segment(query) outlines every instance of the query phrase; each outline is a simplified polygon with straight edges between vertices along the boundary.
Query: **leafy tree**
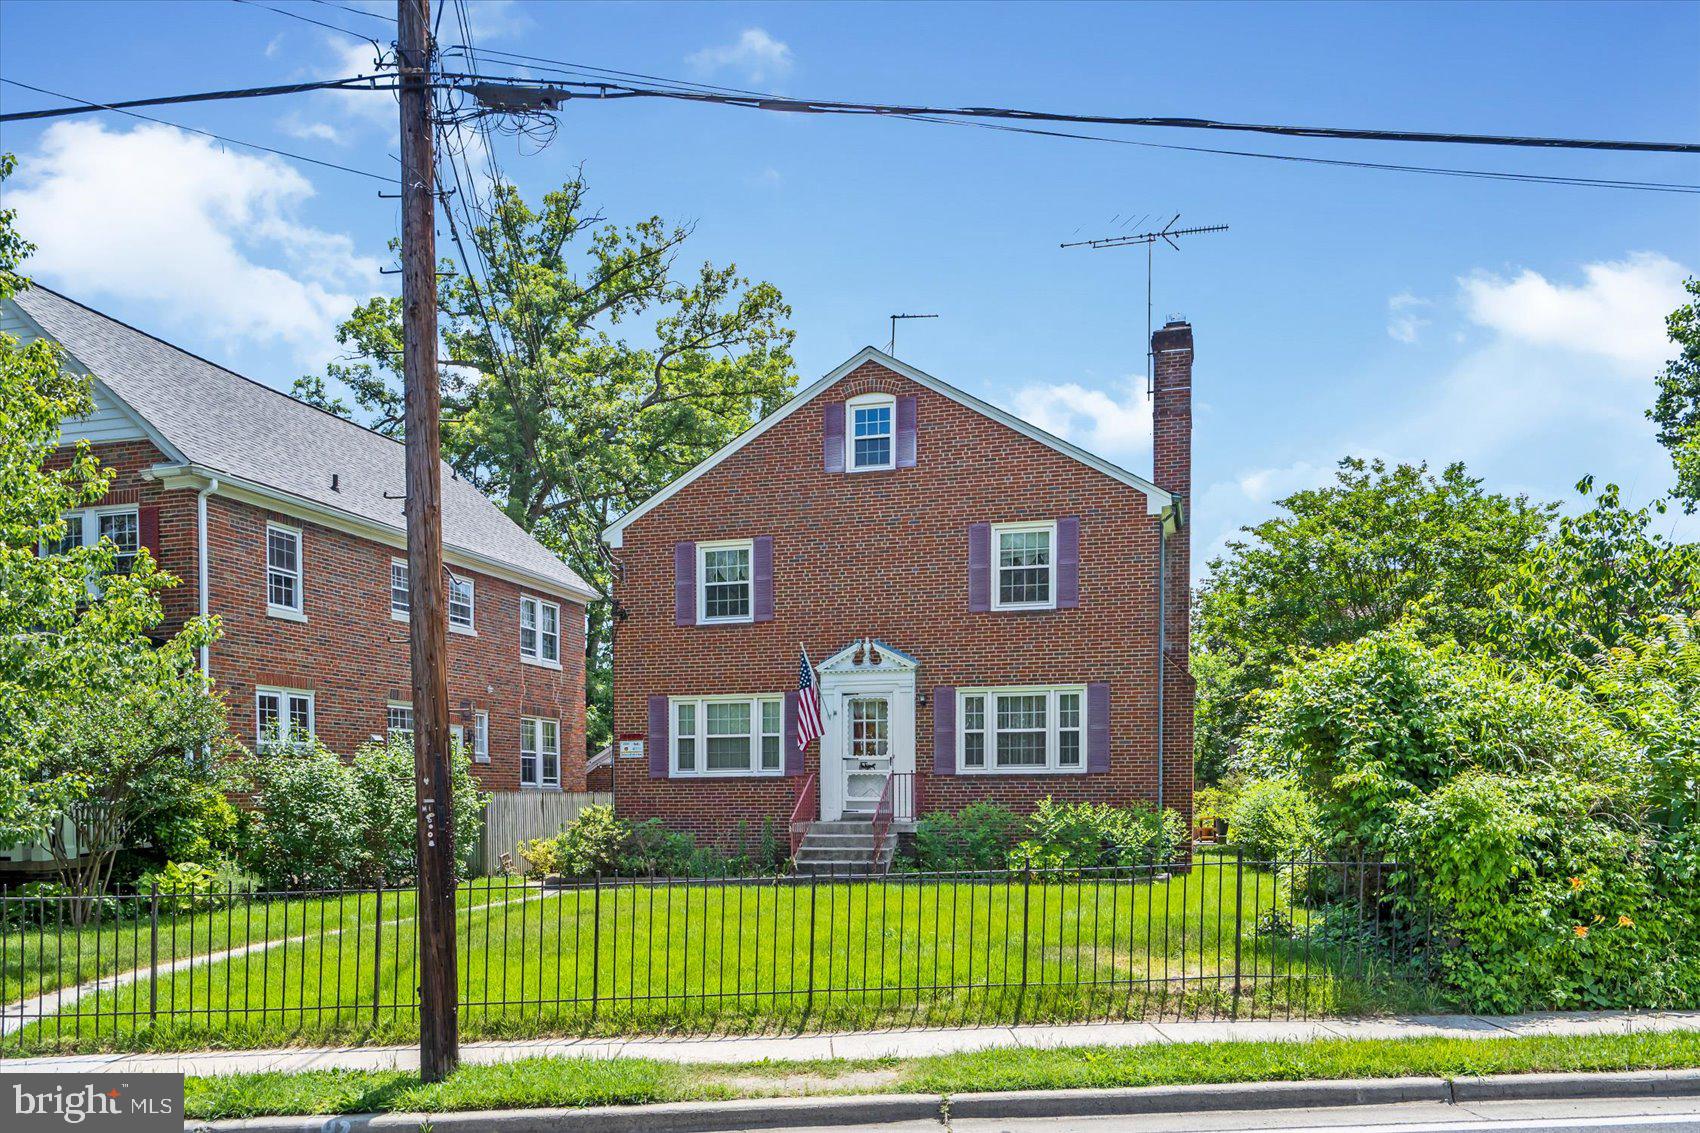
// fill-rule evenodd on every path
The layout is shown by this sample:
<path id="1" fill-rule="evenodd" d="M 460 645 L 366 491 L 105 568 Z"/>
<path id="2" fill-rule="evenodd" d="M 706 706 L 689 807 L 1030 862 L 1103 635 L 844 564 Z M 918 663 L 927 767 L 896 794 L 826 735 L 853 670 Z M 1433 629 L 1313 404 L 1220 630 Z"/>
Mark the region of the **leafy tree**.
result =
<path id="1" fill-rule="evenodd" d="M 144 550 L 125 573 L 115 572 L 111 542 L 42 555 L 65 536 L 64 512 L 100 501 L 111 481 L 85 442 L 63 455 L 59 447 L 61 419 L 87 413 L 92 406 L 89 380 L 61 367 L 56 345 L 44 339 L 24 345 L 0 334 L 0 845 L 46 840 L 56 853 L 64 880 L 76 893 L 91 894 L 107 883 L 118 848 L 138 827 L 155 821 L 217 772 L 211 759 L 185 761 L 185 752 L 198 749 L 215 755 L 224 732 L 223 711 L 193 667 L 194 652 L 216 634 L 216 622 L 194 621 L 158 648 L 150 636 L 163 618 L 158 594 L 177 580 L 158 570 Z M 16 230 L 13 211 L 0 209 L 0 300 L 28 286 L 20 267 L 32 248 Z M 16 165 L 10 155 L 0 155 L 0 183 Z M 76 846 L 93 852 L 73 859 Z"/>
<path id="2" fill-rule="evenodd" d="M 1212 561 L 1194 609 L 1195 671 L 1199 678 L 1197 764 L 1200 781 L 1217 781 L 1246 723 L 1248 691 L 1272 686 L 1277 673 L 1300 653 L 1349 642 L 1392 625 L 1416 602 L 1428 604 L 1428 633 L 1467 641 L 1478 637 L 1495 589 L 1507 579 L 1547 528 L 1551 511 L 1522 497 L 1489 493 L 1457 463 L 1433 476 L 1426 465 L 1341 460 L 1334 484 L 1294 494 L 1278 502 L 1286 513 L 1246 530 L 1247 537 L 1229 544 L 1229 555 Z"/>
<path id="3" fill-rule="evenodd" d="M 1579 680 L 1591 662 L 1619 644 L 1646 637 L 1666 614 L 1693 614 L 1700 603 L 1700 546 L 1672 542 L 1651 529 L 1654 521 L 1666 511 L 1662 501 L 1636 511 L 1623 506 L 1617 486 L 1607 484 L 1589 511 L 1563 518 L 1496 589 L 1484 639 L 1503 657 L 1542 668 L 1567 681 Z M 1591 476 L 1576 486 L 1586 496 L 1593 491 Z"/>
<path id="4" fill-rule="evenodd" d="M 621 229 L 588 211 L 583 177 L 574 177 L 533 208 L 509 185 L 496 186 L 484 222 L 465 234 L 478 270 L 446 279 L 439 294 L 446 357 L 462 364 L 442 368 L 444 454 L 457 471 L 499 502 L 511 517 L 557 551 L 606 598 L 613 583 L 601 539 L 606 526 L 785 401 L 794 387 L 788 307 L 772 284 L 748 282 L 734 267 L 705 264 L 691 274 L 673 270 L 691 228 L 668 226 L 655 217 Z M 376 297 L 358 307 L 337 333 L 349 356 L 296 384 L 296 394 L 343 415 L 359 414 L 383 432 L 399 434 L 402 422 L 400 300 Z M 614 614 L 606 600 L 592 605 L 587 643 L 588 742 L 593 749 L 609 740 L 610 652 Z M 353 409 L 331 393 L 337 384 L 353 392 Z M 646 320 L 640 337 L 627 334 L 639 318 Z"/>
<path id="5" fill-rule="evenodd" d="M 1689 278 L 1684 286 L 1694 301 L 1678 308 L 1667 317 L 1668 336 L 1679 349 L 1679 354 L 1668 362 L 1658 380 L 1658 395 L 1647 415 L 1659 425 L 1658 440 L 1670 451 L 1677 473 L 1676 493 L 1690 513 L 1700 506 L 1700 278 Z"/>

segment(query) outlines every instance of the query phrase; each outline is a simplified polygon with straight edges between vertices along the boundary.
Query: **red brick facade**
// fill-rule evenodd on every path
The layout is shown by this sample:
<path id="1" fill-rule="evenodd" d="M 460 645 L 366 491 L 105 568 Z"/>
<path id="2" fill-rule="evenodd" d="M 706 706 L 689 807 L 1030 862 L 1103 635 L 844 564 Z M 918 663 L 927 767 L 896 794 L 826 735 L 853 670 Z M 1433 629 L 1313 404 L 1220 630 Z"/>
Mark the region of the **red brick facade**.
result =
<path id="1" fill-rule="evenodd" d="M 615 554 L 618 564 L 614 723 L 616 736 L 646 736 L 649 697 L 795 690 L 800 643 L 817 662 L 865 636 L 917 658 L 914 736 L 917 792 L 922 810 L 953 810 L 980 798 L 1026 808 L 1044 796 L 1115 803 L 1157 799 L 1157 680 L 1159 524 L 1142 491 L 874 361 L 867 361 L 623 529 Z M 933 772 L 935 688 L 1081 684 L 1109 684 L 1110 760 L 1105 773 L 939 775 Z M 969 524 L 1079 518 L 1078 606 L 1044 611 L 970 612 L 967 566 Z M 782 830 L 804 777 L 655 778 L 646 759 L 615 758 L 616 809 L 724 842 L 767 821 Z M 675 625 L 675 544 L 771 536 L 773 619 L 750 625 Z M 849 474 L 822 471 L 822 407 L 875 390 L 917 399 L 915 467 Z M 1188 529 L 1170 535 L 1164 805 L 1190 816 L 1192 695 L 1187 673 Z M 1173 327 L 1159 336 L 1157 483 L 1185 495 L 1190 466 L 1190 329 L 1182 352 Z M 805 774 L 819 773 L 821 744 L 807 748 Z"/>
<path id="2" fill-rule="evenodd" d="M 316 736 L 344 756 L 386 729 L 388 704 L 411 700 L 406 623 L 391 618 L 390 564 L 403 550 L 319 523 L 214 493 L 207 498 L 210 610 L 222 620 L 223 636 L 210 650 L 210 675 L 228 701 L 231 732 L 250 748 L 256 740 L 256 685 L 313 692 Z M 518 790 L 521 716 L 559 719 L 562 790 L 584 791 L 584 606 L 572 599 L 451 564 L 455 573 L 474 581 L 474 633 L 449 632 L 451 722 L 463 725 L 470 744 L 476 710 L 489 714 L 489 762 L 472 766 L 486 790 Z M 111 489 L 100 505 L 130 504 L 157 509 L 159 565 L 182 581 L 164 596 L 167 633 L 199 611 L 197 492 L 191 489 L 166 490 L 141 474 L 166 459 L 152 444 L 141 441 L 96 445 L 93 451 L 115 473 Z M 271 521 L 300 530 L 304 622 L 268 615 L 265 589 L 266 527 Z M 521 662 L 518 605 L 523 593 L 560 604 L 560 668 Z"/>

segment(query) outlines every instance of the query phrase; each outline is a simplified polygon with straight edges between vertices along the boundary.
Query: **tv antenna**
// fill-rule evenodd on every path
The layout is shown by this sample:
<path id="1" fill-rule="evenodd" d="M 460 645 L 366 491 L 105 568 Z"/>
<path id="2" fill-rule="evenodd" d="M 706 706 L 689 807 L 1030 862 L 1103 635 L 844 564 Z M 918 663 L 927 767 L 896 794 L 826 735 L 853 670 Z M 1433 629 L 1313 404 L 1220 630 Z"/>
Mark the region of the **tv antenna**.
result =
<path id="1" fill-rule="evenodd" d="M 940 316 L 936 314 L 894 314 L 889 316 L 891 325 L 890 341 L 887 353 L 895 357 L 895 339 L 897 323 L 899 320 L 918 319 L 932 319 Z"/>
<path id="2" fill-rule="evenodd" d="M 1062 243 L 1061 248 L 1085 247 L 1094 250 L 1124 247 L 1142 244 L 1147 248 L 1147 397 L 1151 396 L 1153 376 L 1153 362 L 1150 345 L 1153 331 L 1152 318 L 1152 270 L 1154 245 L 1160 240 L 1178 251 L 1177 237 L 1227 231 L 1228 225 L 1201 226 L 1178 229 L 1174 227 L 1181 214 L 1177 213 L 1160 229 L 1137 233 Z"/>

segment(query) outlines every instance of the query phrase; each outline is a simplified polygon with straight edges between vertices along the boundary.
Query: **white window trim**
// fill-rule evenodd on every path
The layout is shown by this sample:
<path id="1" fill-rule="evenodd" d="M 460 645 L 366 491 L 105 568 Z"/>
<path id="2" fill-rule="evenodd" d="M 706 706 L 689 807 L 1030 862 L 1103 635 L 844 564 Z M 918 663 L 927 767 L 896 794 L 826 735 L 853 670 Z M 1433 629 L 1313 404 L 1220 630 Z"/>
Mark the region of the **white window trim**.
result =
<path id="1" fill-rule="evenodd" d="M 475 579 L 469 575 L 450 573 L 451 580 L 447 585 L 445 591 L 445 607 L 448 631 L 467 636 L 477 636 L 476 627 L 476 590 Z M 464 625 L 457 623 L 453 617 L 453 587 L 456 582 L 466 585 L 468 597 L 469 621 Z M 560 621 L 557 613 L 557 637 L 558 639 Z"/>
<path id="2" fill-rule="evenodd" d="M 1003 686 L 957 689 L 956 770 L 958 775 L 988 775 L 999 776 L 1083 774 L 1087 771 L 1089 726 L 1086 686 L 1082 684 L 1063 685 Z M 1021 767 L 997 767 L 996 696 L 1001 695 L 1040 695 L 1047 695 L 1046 720 L 1046 762 L 1043 766 Z M 1074 766 L 1063 766 L 1058 762 L 1060 755 L 1058 696 L 1072 693 L 1079 697 L 1080 713 L 1080 762 Z M 985 765 L 978 767 L 966 765 L 965 700 L 972 696 L 985 697 Z"/>
<path id="3" fill-rule="evenodd" d="M 668 715 L 669 777 L 674 778 L 767 778 L 783 777 L 785 761 L 783 711 L 784 697 L 783 693 L 760 693 L 756 694 L 731 694 L 678 697 L 669 698 Z M 707 769 L 707 705 L 711 703 L 745 703 L 750 705 L 751 730 L 749 736 L 751 743 L 751 769 Z M 761 742 L 763 735 L 762 702 L 779 702 L 781 715 L 780 740 L 780 757 L 777 767 L 770 769 L 761 768 Z M 679 704 L 694 705 L 696 728 L 693 738 L 696 742 L 696 768 L 682 771 L 679 765 L 677 711 Z"/>
<path id="4" fill-rule="evenodd" d="M 396 729 L 391 727 L 389 723 L 389 714 L 392 709 L 406 709 L 412 718 L 413 707 L 411 702 L 391 700 L 386 703 L 386 716 L 384 738 L 386 742 L 399 730 L 404 730 L 411 733 L 414 729 Z M 417 722 L 415 718 L 415 726 Z"/>
<path id="5" fill-rule="evenodd" d="M 410 595 L 408 609 L 397 610 L 395 603 L 395 568 L 399 567 L 405 572 L 409 572 L 408 577 L 410 585 L 410 568 L 406 559 L 400 558 L 391 558 L 391 572 L 389 577 L 390 597 L 389 607 L 391 620 L 407 623 L 410 618 Z"/>
<path id="6" fill-rule="evenodd" d="M 521 754 L 519 787 L 525 790 L 561 790 L 561 728 L 559 719 L 555 718 L 524 716 L 520 716 L 520 744 Z M 553 782 L 544 782 L 543 771 L 545 749 L 540 744 L 542 730 L 539 725 L 545 722 L 553 723 L 555 727 L 555 745 L 552 753 L 555 758 L 555 777 Z M 537 781 L 528 783 L 524 778 L 524 766 L 523 753 L 527 741 L 533 742 L 537 771 Z"/>
<path id="7" fill-rule="evenodd" d="M 307 704 L 307 740 L 316 736 L 316 712 L 315 695 L 313 690 L 264 685 L 255 687 L 254 712 L 256 751 L 265 748 L 265 742 L 262 734 L 259 713 L 259 702 L 262 696 L 276 696 L 279 700 L 279 718 L 282 728 L 279 739 L 281 747 L 289 748 L 300 742 L 292 735 L 288 712 L 288 697 L 305 697 Z"/>
<path id="8" fill-rule="evenodd" d="M 738 539 L 696 543 L 696 619 L 698 625 L 750 624 L 754 621 L 755 604 L 754 585 L 755 564 L 753 539 Z M 747 614 L 740 616 L 708 617 L 706 611 L 707 601 L 706 556 L 710 551 L 741 550 L 748 553 L 749 576 L 745 582 L 748 593 Z"/>
<path id="9" fill-rule="evenodd" d="M 470 754 L 473 762 L 487 765 L 490 761 L 489 746 L 489 716 L 487 711 L 477 710 L 474 714 L 474 722 Z"/>
<path id="10" fill-rule="evenodd" d="M 1057 522 L 1051 520 L 992 524 L 991 529 L 990 564 L 990 608 L 995 611 L 1055 610 L 1056 606 L 1058 582 Z M 1040 531 L 1048 533 L 1050 551 L 1048 600 L 1044 602 L 1018 603 L 1006 603 L 1000 600 L 1001 590 L 1001 536 L 1005 534 L 1021 533 Z"/>
<path id="11" fill-rule="evenodd" d="M 522 594 L 520 600 L 521 605 L 520 614 L 520 656 L 522 663 L 553 669 L 561 669 L 561 604 L 528 594 Z M 553 607 L 555 611 L 556 658 L 552 660 L 543 657 L 541 645 L 544 637 L 542 607 Z M 537 647 L 530 653 L 525 650 L 523 635 L 524 609 L 528 603 L 537 607 Z"/>
<path id="12" fill-rule="evenodd" d="M 131 515 L 136 517 L 137 547 L 131 558 L 145 549 L 141 541 L 139 504 L 124 505 L 107 505 L 76 509 L 62 513 L 65 520 L 76 518 L 81 524 L 81 538 L 77 546 L 85 548 L 98 546 L 101 542 L 100 517 L 116 515 Z M 91 576 L 87 581 L 86 586 L 91 596 L 98 597 L 103 590 L 97 577 Z M 56 552 L 43 540 L 37 547 L 37 553 L 43 557 Z"/>
<path id="13" fill-rule="evenodd" d="M 897 452 L 897 412 L 895 395 L 879 393 L 861 395 L 850 399 L 845 404 L 845 469 L 850 473 L 884 471 L 895 469 Z M 888 437 L 888 461 L 878 464 L 857 465 L 855 457 L 855 413 L 857 409 L 880 408 L 889 407 L 891 427 Z"/>
<path id="14" fill-rule="evenodd" d="M 304 540 L 300 528 L 269 521 L 266 525 L 262 559 L 264 568 L 263 584 L 267 616 L 302 622 L 307 621 L 304 611 Z M 295 547 L 294 592 L 296 604 L 292 606 L 276 604 L 271 601 L 271 578 L 273 570 L 269 552 L 271 537 L 274 532 L 288 535 L 293 538 Z"/>

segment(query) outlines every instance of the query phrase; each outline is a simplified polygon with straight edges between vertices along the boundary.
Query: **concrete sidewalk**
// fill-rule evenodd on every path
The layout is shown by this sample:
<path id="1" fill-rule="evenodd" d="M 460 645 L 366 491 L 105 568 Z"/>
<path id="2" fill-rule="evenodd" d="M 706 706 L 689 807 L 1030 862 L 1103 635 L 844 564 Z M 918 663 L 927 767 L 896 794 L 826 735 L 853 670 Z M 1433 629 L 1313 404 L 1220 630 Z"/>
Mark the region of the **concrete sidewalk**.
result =
<path id="1" fill-rule="evenodd" d="M 1096 1045 L 1132 1046 L 1152 1043 L 1430 1037 L 1475 1038 L 1512 1036 L 1614 1034 L 1700 1030 L 1700 1011 L 1663 1013 L 1613 1011 L 1496 1016 L 1445 1015 L 1353 1020 L 1116 1023 L 1038 1026 L 1010 1026 L 774 1036 L 551 1039 L 466 1042 L 461 1049 L 466 1063 L 496 1063 L 543 1056 L 594 1058 L 648 1058 L 685 1063 L 728 1063 L 846 1058 L 914 1057 L 1002 1047 L 1057 1048 Z M 101 1054 L 0 1060 L 0 1072 L 166 1072 L 205 1076 L 253 1072 L 322 1069 L 417 1069 L 417 1048 L 409 1046 L 188 1052 L 168 1054 Z"/>

